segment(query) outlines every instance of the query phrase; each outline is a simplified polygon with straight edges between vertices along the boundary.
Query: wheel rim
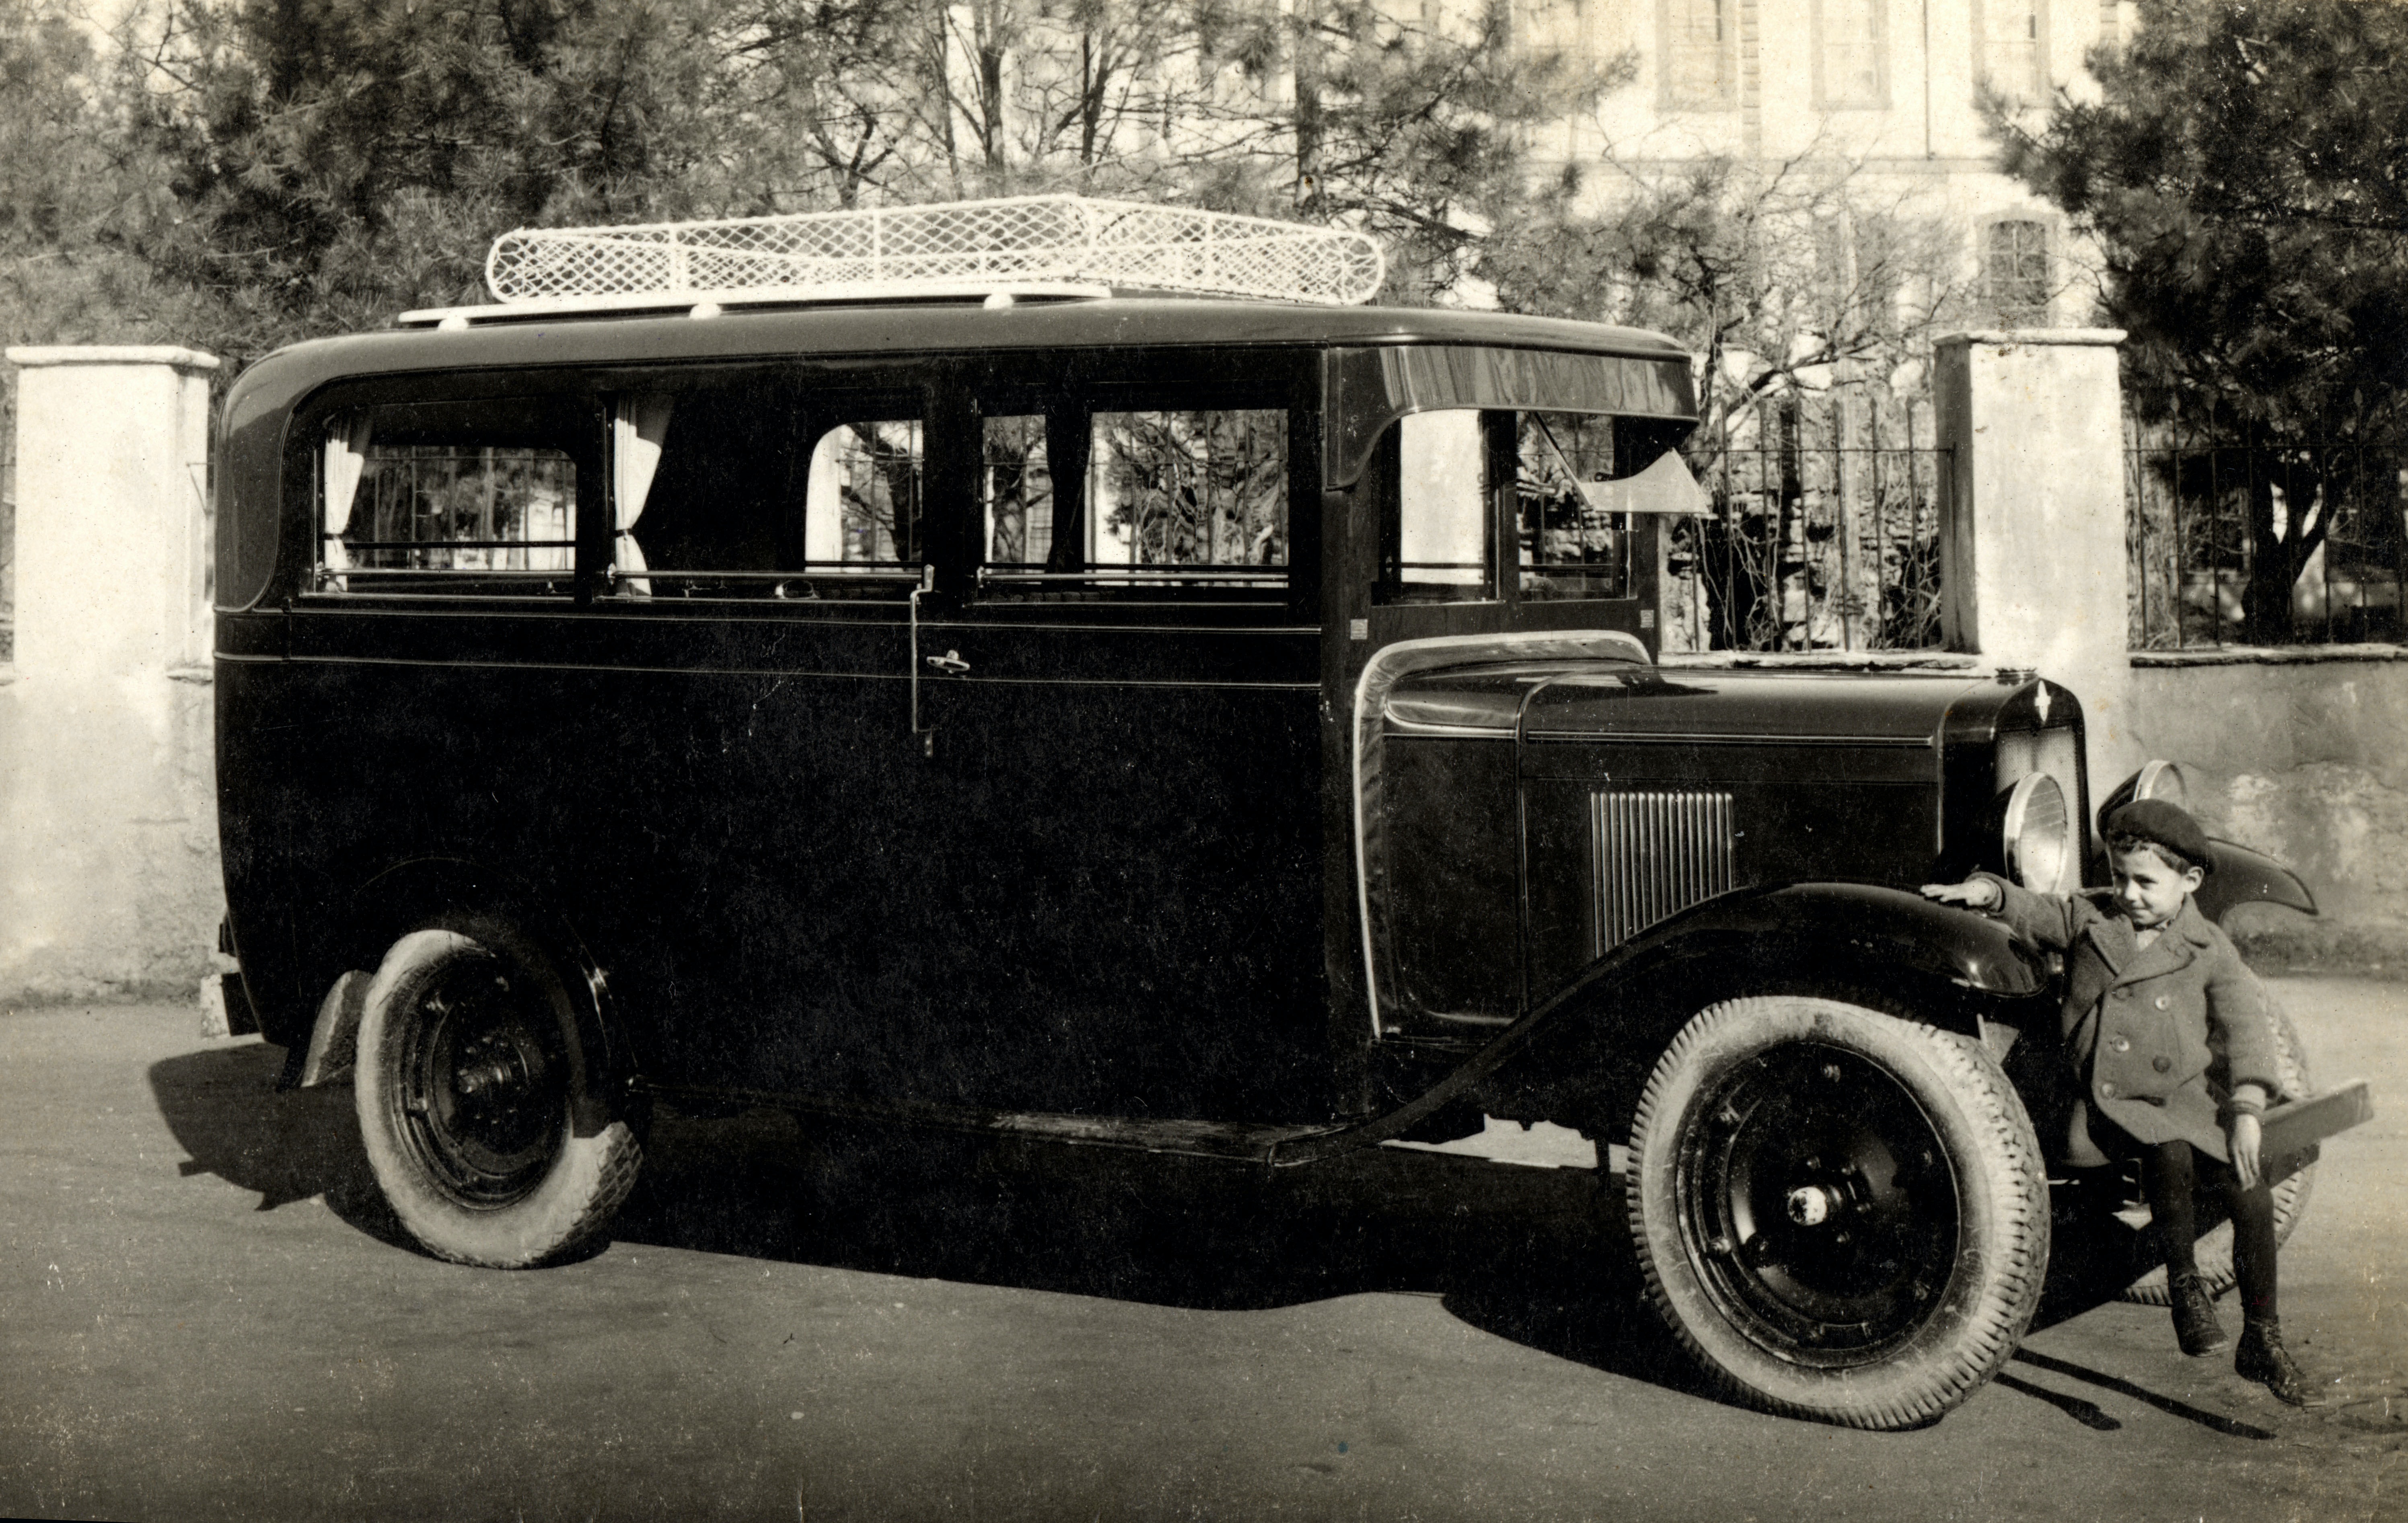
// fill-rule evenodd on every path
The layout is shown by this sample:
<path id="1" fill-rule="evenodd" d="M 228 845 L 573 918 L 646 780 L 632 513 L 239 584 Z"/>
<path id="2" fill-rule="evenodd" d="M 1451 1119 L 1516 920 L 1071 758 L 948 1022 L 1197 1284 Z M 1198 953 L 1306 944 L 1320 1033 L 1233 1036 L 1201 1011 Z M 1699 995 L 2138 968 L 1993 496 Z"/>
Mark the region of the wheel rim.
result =
<path id="1" fill-rule="evenodd" d="M 433 1182 L 455 1201 L 470 1207 L 500 1207 L 524 1198 L 545 1178 L 566 1138 L 569 1071 L 558 1020 L 540 986 L 487 955 L 465 958 L 442 969 L 420 990 L 405 1023 L 398 1085 L 391 1099 L 396 1129 Z"/>
<path id="2" fill-rule="evenodd" d="M 1700 1096 L 1681 1148 L 1676 1187 L 1684 1244 L 1718 1310 L 1759 1346 L 1803 1365 L 1842 1367 L 1876 1363 L 1914 1335 L 1942 1304 L 1957 1257 L 1962 1210 L 1943 1140 L 1911 1094 L 1884 1068 L 1854 1051 L 1804 1042 L 1774 1048 L 1733 1068 Z"/>

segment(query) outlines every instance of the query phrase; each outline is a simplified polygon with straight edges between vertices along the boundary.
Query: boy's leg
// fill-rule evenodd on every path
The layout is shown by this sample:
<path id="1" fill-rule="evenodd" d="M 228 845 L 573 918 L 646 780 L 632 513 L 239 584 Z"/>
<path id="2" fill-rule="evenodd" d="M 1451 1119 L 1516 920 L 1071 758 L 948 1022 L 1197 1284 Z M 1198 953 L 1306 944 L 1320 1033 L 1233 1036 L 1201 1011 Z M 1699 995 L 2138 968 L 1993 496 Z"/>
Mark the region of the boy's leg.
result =
<path id="1" fill-rule="evenodd" d="M 2146 1147 L 2143 1154 L 2143 1185 L 2167 1264 L 2171 1310 L 2179 1345 L 2186 1356 L 2203 1356 L 2224 1347 L 2228 1340 L 2197 1269 L 2195 1189 L 2197 1177 L 2193 1145 L 2184 1140 Z"/>
<path id="2" fill-rule="evenodd" d="M 2194 1196 L 2197 1179 L 2193 1147 L 2188 1142 L 2178 1140 L 2167 1143 L 2145 1146 L 2142 1153 L 2143 1188 L 2151 1212 L 2152 1221 L 2161 1240 L 2170 1277 L 2186 1275 L 2196 1278 L 2196 1209 Z"/>
<path id="3" fill-rule="evenodd" d="M 2273 1321 L 2277 1316 L 2277 1243 L 2271 1185 L 2262 1179 L 2248 1189 L 2239 1187 L 2237 1176 L 2228 1181 L 2227 1191 L 2235 1235 L 2234 1262 L 2244 1315 L 2248 1321 Z"/>
<path id="4" fill-rule="evenodd" d="M 2283 1344 L 2277 1313 L 2277 1250 L 2271 1186 L 2265 1180 L 2244 1190 L 2228 1166 L 2212 1164 L 2212 1179 L 2225 1189 L 2234 1227 L 2234 1262 L 2244 1315 L 2244 1327 L 2235 1358 L 2236 1373 L 2265 1385 L 2274 1396 L 2292 1406 L 2307 1403 L 2306 1379 Z"/>

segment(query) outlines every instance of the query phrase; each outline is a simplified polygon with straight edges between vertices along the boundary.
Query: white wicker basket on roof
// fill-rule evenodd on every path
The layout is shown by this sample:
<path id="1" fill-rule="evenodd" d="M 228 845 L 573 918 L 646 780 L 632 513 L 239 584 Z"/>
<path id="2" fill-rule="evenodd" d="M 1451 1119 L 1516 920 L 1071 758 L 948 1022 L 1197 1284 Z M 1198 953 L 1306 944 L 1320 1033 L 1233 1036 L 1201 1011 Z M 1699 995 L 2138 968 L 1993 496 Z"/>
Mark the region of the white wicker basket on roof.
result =
<path id="1" fill-rule="evenodd" d="M 1384 257 L 1377 242 L 1363 234 L 1195 209 L 1063 194 L 846 211 L 624 226 L 516 230 L 495 240 L 487 262 L 487 285 L 501 302 L 561 297 L 909 289 L 915 285 L 958 289 L 967 283 L 1060 280 L 1349 305 L 1369 302 L 1384 278 Z"/>

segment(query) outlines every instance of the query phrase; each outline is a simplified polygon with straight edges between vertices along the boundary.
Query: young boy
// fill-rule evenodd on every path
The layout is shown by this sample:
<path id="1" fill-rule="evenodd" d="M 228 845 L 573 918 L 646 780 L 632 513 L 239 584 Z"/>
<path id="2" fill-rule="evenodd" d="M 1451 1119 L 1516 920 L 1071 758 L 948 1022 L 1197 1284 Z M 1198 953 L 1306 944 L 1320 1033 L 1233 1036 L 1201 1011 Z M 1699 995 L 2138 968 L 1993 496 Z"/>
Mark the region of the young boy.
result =
<path id="1" fill-rule="evenodd" d="M 2164 1241 L 2175 1331 L 2185 1354 L 2203 1357 L 2228 1342 L 2196 1268 L 2194 1187 L 2201 1181 L 2226 1194 L 2235 1228 L 2234 1257 L 2245 1321 L 2234 1368 L 2289 1405 L 2305 1404 L 2305 1380 L 2282 1343 L 2276 1312 L 2276 1249 L 2270 1183 L 2261 1175 L 2260 1116 L 2278 1091 L 2271 1031 L 2258 989 L 2229 940 L 2191 901 L 2212 864 L 2204 833 L 2185 811 L 2164 800 L 2141 800 L 2120 808 L 2103 823 L 2114 878 L 2113 895 L 2103 907 L 2088 897 L 2041 896 L 1983 872 L 1958 884 L 1925 885 L 1928 898 L 2000 914 L 2022 935 L 2069 954 L 2068 990 L 2061 1013 L 2064 1046 L 2082 1097 L 2072 1106 L 2065 1154 L 2076 1165 L 2139 1157 L 2147 1200 Z"/>

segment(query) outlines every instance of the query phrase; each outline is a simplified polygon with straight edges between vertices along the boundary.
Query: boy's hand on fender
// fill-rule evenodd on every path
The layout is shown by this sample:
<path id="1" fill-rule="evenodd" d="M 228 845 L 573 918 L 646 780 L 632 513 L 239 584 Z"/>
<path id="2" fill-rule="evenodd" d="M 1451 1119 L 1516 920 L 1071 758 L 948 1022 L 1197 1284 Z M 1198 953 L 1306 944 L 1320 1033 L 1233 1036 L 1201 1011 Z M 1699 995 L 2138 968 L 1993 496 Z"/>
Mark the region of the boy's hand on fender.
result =
<path id="1" fill-rule="evenodd" d="M 1922 885 L 1921 891 L 1926 897 L 1939 901 L 1978 910 L 1989 910 L 1999 908 L 2001 898 L 1997 884 L 1985 879 L 1977 878 L 1956 884 L 1929 884 Z"/>
<path id="2" fill-rule="evenodd" d="M 2238 1114 L 2231 1118 L 2229 1129 L 2229 1140 L 2232 1164 L 2243 1188 L 2254 1187 L 2259 1181 L 2262 1166 L 2260 1154 L 2262 1132 L 2260 1118 L 2255 1114 Z"/>

